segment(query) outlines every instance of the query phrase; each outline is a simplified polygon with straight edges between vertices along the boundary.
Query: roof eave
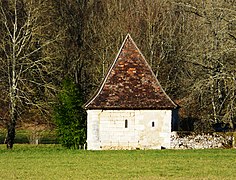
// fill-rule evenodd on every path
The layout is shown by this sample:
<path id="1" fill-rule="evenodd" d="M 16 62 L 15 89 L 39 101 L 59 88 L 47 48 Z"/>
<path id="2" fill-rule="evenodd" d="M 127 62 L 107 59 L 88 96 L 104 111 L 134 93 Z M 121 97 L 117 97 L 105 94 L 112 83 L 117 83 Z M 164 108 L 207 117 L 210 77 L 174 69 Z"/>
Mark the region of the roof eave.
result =
<path id="1" fill-rule="evenodd" d="M 158 107 L 160 108 L 152 107 L 141 107 L 143 108 L 136 107 L 132 108 L 128 107 L 87 107 L 86 110 L 169 110 L 180 109 L 177 106 L 175 107 Z"/>

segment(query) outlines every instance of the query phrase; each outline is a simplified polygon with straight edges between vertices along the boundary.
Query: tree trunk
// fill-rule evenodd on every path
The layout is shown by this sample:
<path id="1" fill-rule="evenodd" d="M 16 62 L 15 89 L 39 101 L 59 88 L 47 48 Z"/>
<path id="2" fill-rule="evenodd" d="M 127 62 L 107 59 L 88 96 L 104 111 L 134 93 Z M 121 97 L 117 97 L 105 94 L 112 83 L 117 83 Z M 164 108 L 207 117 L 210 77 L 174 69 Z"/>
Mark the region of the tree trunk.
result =
<path id="1" fill-rule="evenodd" d="M 17 56 L 17 32 L 18 26 L 17 1 L 15 0 L 15 7 L 14 12 L 15 12 L 12 37 L 12 62 L 10 63 L 12 67 L 9 67 L 9 73 L 8 71 L 9 77 L 10 95 L 10 121 L 8 125 L 8 131 L 6 140 L 7 148 L 8 149 L 12 149 L 13 147 L 15 136 L 15 129 L 17 118 L 17 78 L 16 74 Z"/>
<path id="2" fill-rule="evenodd" d="M 12 120 L 8 126 L 8 129 L 6 141 L 7 149 L 12 149 L 13 147 L 15 136 L 15 130 L 16 120 L 14 120 L 16 119 Z"/>
<path id="3" fill-rule="evenodd" d="M 16 87 L 15 74 L 13 70 L 13 83 L 12 81 L 13 86 L 11 87 L 10 96 L 10 121 L 7 128 L 7 136 L 6 141 L 7 149 L 12 149 L 13 147 L 15 136 L 15 128 L 17 120 L 17 91 Z"/>
<path id="4" fill-rule="evenodd" d="M 16 93 L 11 94 L 13 95 L 11 99 L 11 115 L 10 119 L 11 117 L 9 124 L 7 126 L 7 135 L 6 139 L 7 149 L 12 149 L 13 147 L 14 142 L 15 138 L 15 134 L 16 134 L 15 130 L 17 118 L 17 114 L 16 101 L 16 96 L 14 94 Z"/>

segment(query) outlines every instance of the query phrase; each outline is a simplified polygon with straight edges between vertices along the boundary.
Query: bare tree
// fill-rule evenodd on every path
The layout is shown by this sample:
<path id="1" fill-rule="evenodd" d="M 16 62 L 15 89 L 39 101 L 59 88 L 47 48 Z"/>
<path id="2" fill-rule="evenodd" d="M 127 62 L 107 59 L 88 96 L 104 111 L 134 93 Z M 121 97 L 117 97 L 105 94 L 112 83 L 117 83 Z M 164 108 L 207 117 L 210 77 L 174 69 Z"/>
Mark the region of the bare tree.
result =
<path id="1" fill-rule="evenodd" d="M 191 16 L 192 20 L 187 24 L 194 22 L 192 30 L 195 34 L 193 43 L 192 43 L 190 51 L 186 52 L 183 60 L 189 69 L 191 78 L 194 80 L 191 86 L 191 92 L 187 99 L 191 102 L 199 104 L 198 114 L 200 118 L 205 119 L 211 123 L 229 123 L 232 128 L 235 117 L 235 75 L 235 59 L 236 53 L 235 44 L 236 46 L 235 37 L 236 30 L 233 25 L 236 17 L 236 5 L 234 1 L 196 1 L 192 2 L 183 0 L 173 3 L 183 12 L 186 17 Z"/>
<path id="2" fill-rule="evenodd" d="M 56 72 L 58 69 L 50 54 L 50 45 L 58 39 L 58 33 L 52 33 L 49 27 L 51 23 L 44 19 L 45 15 L 50 16 L 50 7 L 46 5 L 47 1 L 43 1 L 39 0 L 35 1 L 31 0 L 9 0 L 11 1 L 0 0 L 0 20 L 1 34 L 0 49 L 1 57 L 0 59 L 2 75 L 0 84 L 6 92 L 4 101 L 9 103 L 8 117 L 9 121 L 7 125 L 7 131 L 8 129 L 6 140 L 7 148 L 12 149 L 14 142 L 16 124 L 19 118 L 20 113 L 29 106 L 34 106 L 42 109 L 43 106 L 41 98 L 49 94 L 54 88 L 52 80 L 53 76 L 52 71 Z"/>

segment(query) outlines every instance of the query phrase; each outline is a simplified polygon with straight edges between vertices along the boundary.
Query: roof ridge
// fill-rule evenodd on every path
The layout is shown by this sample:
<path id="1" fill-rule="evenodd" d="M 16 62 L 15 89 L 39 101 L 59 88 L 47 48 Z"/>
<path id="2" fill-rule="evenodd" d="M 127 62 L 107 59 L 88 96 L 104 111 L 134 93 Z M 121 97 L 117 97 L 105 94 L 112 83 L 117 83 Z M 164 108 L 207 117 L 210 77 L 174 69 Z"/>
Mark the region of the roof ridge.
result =
<path id="1" fill-rule="evenodd" d="M 102 82 L 99 89 L 98 89 L 88 102 L 86 102 L 84 106 L 85 108 L 89 106 L 92 102 L 99 94 L 104 86 L 107 79 L 112 70 L 112 69 L 116 63 L 118 59 L 120 53 L 124 45 L 128 38 L 131 38 L 132 39 L 129 33 L 128 32 L 124 40 L 123 41 L 121 46 L 113 62 L 110 67 L 109 67 L 105 77 Z"/>
<path id="2" fill-rule="evenodd" d="M 173 105 L 177 107 L 177 105 L 167 94 L 162 87 L 156 76 L 153 71 L 151 67 L 147 61 L 145 57 L 134 41 L 130 35 L 128 33 L 127 36 L 129 35 L 130 38 L 132 42 L 138 50 L 142 57 L 143 57 L 144 61 L 148 67 L 152 74 L 155 78 L 156 82 L 160 87 L 162 91 L 166 96 L 172 103 Z"/>

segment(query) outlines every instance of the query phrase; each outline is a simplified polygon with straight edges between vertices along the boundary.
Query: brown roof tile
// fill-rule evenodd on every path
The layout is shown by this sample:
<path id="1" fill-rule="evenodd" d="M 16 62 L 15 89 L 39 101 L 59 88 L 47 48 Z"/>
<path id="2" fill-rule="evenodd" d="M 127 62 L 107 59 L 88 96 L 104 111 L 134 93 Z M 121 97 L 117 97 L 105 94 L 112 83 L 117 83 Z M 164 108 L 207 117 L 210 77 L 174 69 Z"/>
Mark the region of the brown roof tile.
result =
<path id="1" fill-rule="evenodd" d="M 85 109 L 173 109 L 178 107 L 167 95 L 162 88 L 151 69 L 144 57 L 128 33 L 125 39 L 115 60 L 113 64 L 109 70 L 103 82 L 98 91 L 89 102 L 85 104 Z"/>

